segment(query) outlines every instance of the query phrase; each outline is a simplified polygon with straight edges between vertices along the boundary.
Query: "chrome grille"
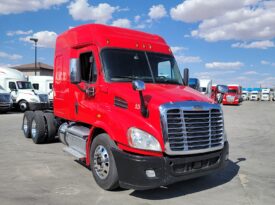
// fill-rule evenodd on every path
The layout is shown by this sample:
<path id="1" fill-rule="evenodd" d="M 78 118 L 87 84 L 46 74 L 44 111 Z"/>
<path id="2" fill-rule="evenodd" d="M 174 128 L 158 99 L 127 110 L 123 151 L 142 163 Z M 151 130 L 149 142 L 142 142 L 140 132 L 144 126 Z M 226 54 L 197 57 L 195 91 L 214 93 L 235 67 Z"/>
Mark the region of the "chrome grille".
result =
<path id="1" fill-rule="evenodd" d="M 206 151 L 216 150 L 222 148 L 224 142 L 223 137 L 224 133 L 223 116 L 220 106 L 198 102 L 178 103 L 174 105 L 163 106 L 161 109 L 162 115 L 162 124 L 164 136 L 166 144 L 165 143 L 166 151 L 170 154 L 183 154 L 200 153 Z M 192 106 L 199 104 L 199 110 Z"/>
<path id="2" fill-rule="evenodd" d="M 229 96 L 226 96 L 227 103 L 228 102 L 234 102 L 235 96 L 227 95 Z"/>
<path id="3" fill-rule="evenodd" d="M 46 94 L 39 94 L 40 103 L 41 102 L 48 102 L 48 95 Z"/>

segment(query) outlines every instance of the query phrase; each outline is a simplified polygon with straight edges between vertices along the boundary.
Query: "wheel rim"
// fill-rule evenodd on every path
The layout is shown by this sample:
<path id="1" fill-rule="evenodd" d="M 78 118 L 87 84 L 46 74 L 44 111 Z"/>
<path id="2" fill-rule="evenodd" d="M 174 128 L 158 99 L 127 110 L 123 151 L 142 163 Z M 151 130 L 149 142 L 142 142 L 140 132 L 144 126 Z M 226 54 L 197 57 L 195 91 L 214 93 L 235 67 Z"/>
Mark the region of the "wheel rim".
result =
<path id="1" fill-rule="evenodd" d="M 109 155 L 106 148 L 104 146 L 100 145 L 98 145 L 95 150 L 94 157 L 94 168 L 97 175 L 100 179 L 106 179 L 109 173 Z"/>
<path id="2" fill-rule="evenodd" d="M 28 121 L 26 117 L 25 117 L 23 121 L 23 129 L 25 133 L 27 133 L 28 127 Z"/>
<path id="3" fill-rule="evenodd" d="M 20 104 L 20 108 L 22 111 L 26 110 L 27 106 L 28 105 L 24 102 Z"/>
<path id="4" fill-rule="evenodd" d="M 33 119 L 32 123 L 32 127 L 31 131 L 32 135 L 32 138 L 36 138 L 36 123 Z"/>

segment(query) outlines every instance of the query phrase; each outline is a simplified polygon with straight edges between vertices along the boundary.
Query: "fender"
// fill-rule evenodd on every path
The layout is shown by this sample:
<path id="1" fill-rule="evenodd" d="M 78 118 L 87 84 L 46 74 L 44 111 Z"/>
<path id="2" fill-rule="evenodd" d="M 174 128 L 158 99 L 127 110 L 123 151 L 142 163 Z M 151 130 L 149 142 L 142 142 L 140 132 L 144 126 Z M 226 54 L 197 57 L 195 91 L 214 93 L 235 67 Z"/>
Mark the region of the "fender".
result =
<path id="1" fill-rule="evenodd" d="M 89 136 L 86 143 L 86 166 L 90 166 L 90 150 L 91 144 L 93 140 L 94 136 L 95 138 L 94 133 L 96 129 L 101 129 L 105 131 L 110 137 L 112 140 L 116 142 L 117 141 L 114 133 L 110 127 L 111 126 L 105 125 L 107 124 L 101 121 L 96 121 L 92 127 L 91 126 Z"/>

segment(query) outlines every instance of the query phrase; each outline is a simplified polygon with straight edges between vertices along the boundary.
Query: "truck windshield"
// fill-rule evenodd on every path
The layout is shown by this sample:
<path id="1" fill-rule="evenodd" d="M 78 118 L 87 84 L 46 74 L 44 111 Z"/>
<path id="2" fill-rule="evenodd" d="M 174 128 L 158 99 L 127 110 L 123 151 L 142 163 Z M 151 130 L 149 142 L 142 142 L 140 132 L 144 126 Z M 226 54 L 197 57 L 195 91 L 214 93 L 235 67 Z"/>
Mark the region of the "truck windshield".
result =
<path id="1" fill-rule="evenodd" d="M 33 89 L 33 88 L 30 82 L 24 81 L 17 81 L 17 85 L 18 89 Z"/>
<path id="2" fill-rule="evenodd" d="M 177 64 L 173 56 L 157 53 L 138 51 L 131 50 L 111 49 L 106 49 L 102 51 L 102 57 L 103 61 L 106 80 L 110 82 L 130 82 L 134 80 L 141 80 L 145 82 L 152 83 L 174 84 L 178 84 L 182 85 L 183 83 Z"/>
<path id="3" fill-rule="evenodd" d="M 228 93 L 237 93 L 237 90 L 231 89 L 230 90 L 229 88 Z"/>

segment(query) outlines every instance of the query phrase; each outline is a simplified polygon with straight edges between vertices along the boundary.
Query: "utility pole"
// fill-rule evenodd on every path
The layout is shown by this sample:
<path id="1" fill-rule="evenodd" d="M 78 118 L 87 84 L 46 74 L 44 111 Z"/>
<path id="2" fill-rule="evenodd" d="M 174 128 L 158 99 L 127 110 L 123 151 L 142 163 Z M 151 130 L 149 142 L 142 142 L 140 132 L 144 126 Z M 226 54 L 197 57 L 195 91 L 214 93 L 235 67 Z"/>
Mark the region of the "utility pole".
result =
<path id="1" fill-rule="evenodd" d="M 37 45 L 38 39 L 36 38 L 30 38 L 31 41 L 34 41 L 35 45 L 35 75 L 36 77 L 37 67 Z"/>

